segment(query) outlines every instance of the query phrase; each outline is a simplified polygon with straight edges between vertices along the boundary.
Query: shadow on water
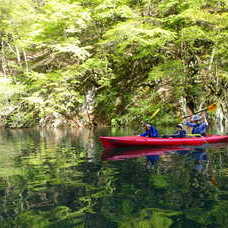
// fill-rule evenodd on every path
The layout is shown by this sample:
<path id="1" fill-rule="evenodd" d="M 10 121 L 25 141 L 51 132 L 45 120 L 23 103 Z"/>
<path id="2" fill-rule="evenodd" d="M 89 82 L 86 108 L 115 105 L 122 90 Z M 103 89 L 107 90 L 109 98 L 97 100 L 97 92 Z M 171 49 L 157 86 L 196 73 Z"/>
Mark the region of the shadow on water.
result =
<path id="1" fill-rule="evenodd" d="M 227 227 L 228 221 L 228 149 L 226 144 L 206 145 L 202 147 L 132 148 L 127 150 L 103 151 L 101 144 L 98 140 L 98 136 L 104 134 L 115 135 L 128 134 L 128 132 L 110 132 L 107 128 L 94 131 L 85 130 L 81 131 L 73 130 L 54 130 L 28 129 L 24 130 L 0 130 L 0 227 L 106 227 L 125 227 L 129 228 L 148 227 L 162 228 L 171 227 Z"/>

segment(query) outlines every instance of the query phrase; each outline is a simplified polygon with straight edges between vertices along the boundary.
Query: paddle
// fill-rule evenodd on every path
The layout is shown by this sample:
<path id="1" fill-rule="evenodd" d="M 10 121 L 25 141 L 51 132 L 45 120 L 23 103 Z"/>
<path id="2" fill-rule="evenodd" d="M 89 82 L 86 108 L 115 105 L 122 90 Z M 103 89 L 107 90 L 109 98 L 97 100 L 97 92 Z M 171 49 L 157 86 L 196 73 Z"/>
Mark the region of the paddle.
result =
<path id="1" fill-rule="evenodd" d="M 208 106 L 208 107 L 198 111 L 190 115 L 182 117 L 184 118 L 184 119 L 192 116 L 193 115 L 206 111 L 211 111 L 211 112 L 216 110 L 217 106 L 217 104 L 212 104 Z"/>
<path id="2" fill-rule="evenodd" d="M 159 108 L 152 114 L 151 119 L 155 117 L 160 110 L 160 108 Z"/>

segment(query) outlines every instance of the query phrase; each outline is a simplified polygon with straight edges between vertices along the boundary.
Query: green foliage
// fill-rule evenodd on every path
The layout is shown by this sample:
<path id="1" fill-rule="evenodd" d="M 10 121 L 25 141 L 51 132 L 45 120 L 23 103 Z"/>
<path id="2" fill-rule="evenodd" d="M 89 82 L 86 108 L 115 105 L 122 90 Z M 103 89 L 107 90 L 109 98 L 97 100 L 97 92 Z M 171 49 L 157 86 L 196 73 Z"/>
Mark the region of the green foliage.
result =
<path id="1" fill-rule="evenodd" d="M 21 112 L 16 112 L 15 114 L 11 114 L 9 118 L 6 119 L 5 124 L 7 127 L 14 128 L 32 127 L 36 125 L 34 124 L 37 124 L 36 119 L 34 116 L 34 113 L 30 112 L 25 112 L 19 111 Z"/>
<path id="2" fill-rule="evenodd" d="M 166 43 L 171 41 L 175 38 L 174 33 L 164 30 L 160 28 L 151 28 L 143 27 L 142 24 L 137 21 L 133 21 L 131 22 L 121 23 L 116 26 L 115 29 L 110 30 L 104 35 L 105 40 L 102 44 L 106 47 L 110 47 L 116 51 L 118 55 L 122 55 L 125 53 L 126 57 L 128 56 L 134 60 L 142 59 L 142 58 L 150 56 L 158 55 L 159 51 Z"/>
<path id="3" fill-rule="evenodd" d="M 164 0 L 166 1 L 162 1 L 160 5 L 159 3 L 159 8 L 161 16 L 165 16 L 174 15 L 179 13 L 184 9 L 186 9 L 188 5 L 188 1 L 184 2 L 186 1 L 173 0 L 169 1 L 171 0 Z"/>
<path id="4" fill-rule="evenodd" d="M 11 100 L 18 98 L 23 92 L 24 91 L 24 87 L 22 85 L 12 84 L 11 80 L 4 78 L 0 78 L 0 109 L 1 113 L 3 110 L 1 110 L 1 109 L 9 107 L 10 105 Z"/>
<path id="5" fill-rule="evenodd" d="M 97 58 L 90 58 L 82 64 L 81 65 L 78 70 L 79 74 L 78 76 L 77 76 L 84 86 L 90 86 L 94 85 L 99 88 L 100 87 L 110 87 L 111 83 L 111 82 L 115 77 L 116 76 L 112 73 L 112 69 L 109 67 L 109 63 L 105 58 L 104 60 Z"/>
<path id="6" fill-rule="evenodd" d="M 171 78 L 174 80 L 178 81 L 185 76 L 184 69 L 184 67 L 181 61 L 177 60 L 173 60 L 175 61 L 168 61 L 153 68 L 151 72 L 150 71 L 148 80 L 152 80 L 150 81 L 157 80 L 167 78 Z M 175 70 L 175 71 L 173 70 L 174 68 Z"/>
<path id="7" fill-rule="evenodd" d="M 136 17 L 137 15 L 129 6 L 125 5 L 124 6 L 124 1 L 111 1 L 107 0 L 109 1 L 104 1 L 100 4 L 93 10 L 95 10 L 93 14 L 94 14 L 93 18 L 101 23 L 106 24 L 113 24 L 113 23 L 128 19 Z"/>
<path id="8" fill-rule="evenodd" d="M 34 22 L 34 15 L 36 11 L 33 7 L 33 3 L 32 0 L 18 0 L 16 4 L 13 0 L 1 0 L 0 5 L 1 22 L 0 25 L 1 31 L 4 35 L 8 35 L 13 37 L 13 38 L 17 39 L 21 36 L 27 33 L 29 28 Z"/>

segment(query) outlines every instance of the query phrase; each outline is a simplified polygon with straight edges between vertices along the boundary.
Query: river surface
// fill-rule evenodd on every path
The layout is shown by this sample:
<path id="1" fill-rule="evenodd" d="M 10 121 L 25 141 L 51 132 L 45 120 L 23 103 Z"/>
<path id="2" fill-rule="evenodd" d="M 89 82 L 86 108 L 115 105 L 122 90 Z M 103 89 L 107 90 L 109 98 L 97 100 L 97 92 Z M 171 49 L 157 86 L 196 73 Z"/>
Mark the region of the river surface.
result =
<path id="1" fill-rule="evenodd" d="M 108 152 L 104 151 L 99 140 L 99 136 L 116 135 L 131 135 L 136 133 L 128 129 L 119 130 L 115 129 L 101 129 L 93 131 L 85 130 L 81 131 L 73 129 L 69 130 L 46 130 L 36 129 L 14 130 L 0 129 L 0 227 L 39 228 L 53 227 L 96 228 L 161 228 L 176 227 L 180 228 L 193 227 L 228 227 L 228 144 L 207 145 L 195 147 L 157 148 L 133 148 Z"/>

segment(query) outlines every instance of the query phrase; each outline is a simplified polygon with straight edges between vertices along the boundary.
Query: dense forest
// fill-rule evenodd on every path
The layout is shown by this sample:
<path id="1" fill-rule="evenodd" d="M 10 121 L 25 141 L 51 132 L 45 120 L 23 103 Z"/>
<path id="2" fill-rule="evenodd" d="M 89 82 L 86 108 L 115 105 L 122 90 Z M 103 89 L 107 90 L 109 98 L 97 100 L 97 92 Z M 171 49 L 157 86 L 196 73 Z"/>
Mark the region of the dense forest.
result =
<path id="1" fill-rule="evenodd" d="M 135 125 L 143 121 L 155 121 L 162 125 L 180 121 L 180 116 L 196 111 L 213 103 L 217 103 L 217 110 L 209 115 L 210 121 L 216 121 L 223 125 L 228 124 L 228 22 L 228 0 L 16 0 L 0 0 L 0 125 L 13 128 L 19 127 L 44 126 L 60 127 L 65 126 L 71 126 L 76 127 L 110 125 L 114 126 Z"/>

